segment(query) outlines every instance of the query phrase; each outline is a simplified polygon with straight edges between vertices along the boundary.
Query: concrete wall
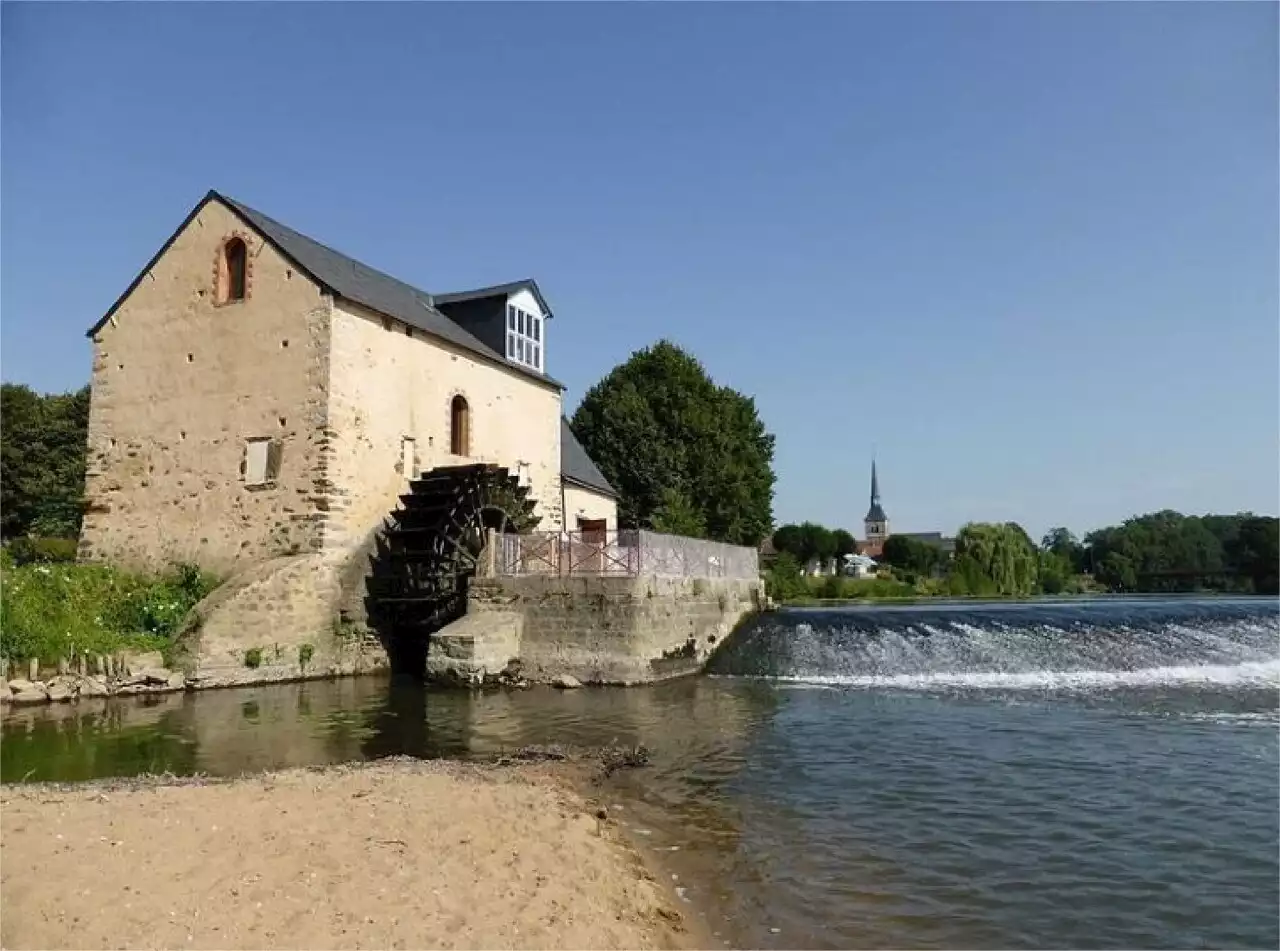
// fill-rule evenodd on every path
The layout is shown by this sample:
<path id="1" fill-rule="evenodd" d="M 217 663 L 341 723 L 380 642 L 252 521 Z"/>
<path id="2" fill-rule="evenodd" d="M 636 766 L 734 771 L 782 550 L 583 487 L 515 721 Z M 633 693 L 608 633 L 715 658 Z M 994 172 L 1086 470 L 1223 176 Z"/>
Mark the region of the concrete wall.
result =
<path id="1" fill-rule="evenodd" d="M 549 680 L 560 674 L 569 674 L 584 682 L 615 683 L 643 683 L 693 672 L 700 668 L 719 641 L 728 636 L 739 622 L 763 603 L 763 589 L 760 580 L 718 579 L 524 576 L 476 579 L 469 592 L 468 621 L 478 632 L 483 615 L 491 611 L 504 629 L 509 628 L 512 616 L 519 617 L 519 658 L 524 676 L 534 680 Z M 679 656 L 690 642 L 694 645 L 690 656 Z"/>
<path id="2" fill-rule="evenodd" d="M 564 503 L 566 528 L 571 531 L 578 530 L 578 519 L 604 519 L 607 523 L 607 531 L 617 531 L 616 501 L 608 496 L 565 483 L 564 492 Z"/>
<path id="3" fill-rule="evenodd" d="M 470 462 L 494 462 L 515 471 L 524 461 L 543 530 L 559 529 L 561 517 L 559 474 L 560 453 L 559 424 L 561 405 L 560 391 L 415 331 L 411 337 L 402 326 L 346 301 L 334 308 L 332 329 L 330 415 L 332 450 L 327 471 L 335 498 L 325 544 L 328 549 L 359 545 L 396 506 L 408 483 L 402 469 L 403 439 L 413 438 L 418 470 Z M 450 454 L 450 404 L 458 393 L 466 398 L 471 413 L 469 455 L 461 458 Z"/>
<path id="4" fill-rule="evenodd" d="M 203 206 L 94 337 L 85 516 L 80 556 L 139 569 L 157 569 L 173 561 L 191 562 L 222 574 L 286 553 L 319 549 L 322 530 L 315 490 L 325 423 L 330 301 L 227 208 L 215 201 Z M 222 244 L 237 233 L 248 245 L 248 293 L 244 301 L 220 305 L 215 300 L 215 269 Z M 279 475 L 269 487 L 247 487 L 241 472 L 247 438 L 277 438 L 283 447 Z"/>

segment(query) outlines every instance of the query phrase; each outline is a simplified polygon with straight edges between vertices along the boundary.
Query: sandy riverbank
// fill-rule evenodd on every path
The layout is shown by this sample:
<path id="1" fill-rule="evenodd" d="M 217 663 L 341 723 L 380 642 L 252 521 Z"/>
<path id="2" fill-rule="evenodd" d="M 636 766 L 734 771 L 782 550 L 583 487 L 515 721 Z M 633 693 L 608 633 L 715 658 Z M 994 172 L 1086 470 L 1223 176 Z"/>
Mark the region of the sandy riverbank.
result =
<path id="1" fill-rule="evenodd" d="M 401 760 L 316 770 L 290 770 L 222 782 L 117 781 L 64 787 L 11 785 L 0 788 L 0 940 L 5 948 L 111 948 L 302 949 L 341 948 L 682 948 L 696 944 L 665 886 L 658 884 L 618 832 L 553 766 L 492 767 Z"/>

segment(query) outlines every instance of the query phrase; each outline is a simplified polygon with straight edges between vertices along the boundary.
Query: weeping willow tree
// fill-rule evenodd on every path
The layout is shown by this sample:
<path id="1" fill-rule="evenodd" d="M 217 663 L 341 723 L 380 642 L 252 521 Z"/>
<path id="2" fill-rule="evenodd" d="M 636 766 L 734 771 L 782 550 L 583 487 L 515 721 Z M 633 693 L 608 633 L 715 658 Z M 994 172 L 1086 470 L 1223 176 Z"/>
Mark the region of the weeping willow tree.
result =
<path id="1" fill-rule="evenodd" d="M 1020 525 L 1011 523 L 969 523 L 962 528 L 956 538 L 956 559 L 953 572 L 963 578 L 971 593 L 1010 596 L 1024 596 L 1036 592 L 1038 583 L 1039 552 Z"/>

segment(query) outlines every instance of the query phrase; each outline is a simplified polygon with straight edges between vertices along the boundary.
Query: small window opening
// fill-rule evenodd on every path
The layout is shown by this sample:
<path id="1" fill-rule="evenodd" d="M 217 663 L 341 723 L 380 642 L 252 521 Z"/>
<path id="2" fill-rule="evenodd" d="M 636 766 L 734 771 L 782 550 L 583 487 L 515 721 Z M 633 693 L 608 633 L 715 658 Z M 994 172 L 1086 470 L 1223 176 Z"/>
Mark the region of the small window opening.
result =
<path id="1" fill-rule="evenodd" d="M 222 303 L 226 303 L 244 300 L 246 295 L 247 248 L 244 241 L 238 237 L 232 237 L 223 247 L 219 270 L 219 298 Z"/>
<path id="2" fill-rule="evenodd" d="M 279 441 L 268 437 L 259 437 L 246 440 L 243 464 L 244 484 L 251 486 L 266 485 L 274 481 L 278 476 L 281 460 L 281 445 Z"/>
<path id="3" fill-rule="evenodd" d="M 406 479 L 415 479 L 417 475 L 415 457 L 415 440 L 411 437 L 402 437 L 401 471 Z"/>
<path id="4" fill-rule="evenodd" d="M 469 406 L 463 395 L 455 395 L 451 404 L 451 422 L 450 435 L 451 453 L 456 456 L 469 456 L 470 430 Z"/>

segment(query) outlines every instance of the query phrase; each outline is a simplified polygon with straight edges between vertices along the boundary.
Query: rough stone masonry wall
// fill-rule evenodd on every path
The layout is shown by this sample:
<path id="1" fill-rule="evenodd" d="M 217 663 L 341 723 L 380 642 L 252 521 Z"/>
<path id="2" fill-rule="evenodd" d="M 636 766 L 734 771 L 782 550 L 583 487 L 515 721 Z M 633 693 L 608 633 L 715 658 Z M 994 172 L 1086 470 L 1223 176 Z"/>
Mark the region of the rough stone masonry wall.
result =
<path id="1" fill-rule="evenodd" d="M 492 612 L 520 617 L 519 659 L 524 677 L 545 682 L 566 673 L 584 682 L 629 684 L 651 682 L 699 670 L 718 642 L 729 635 L 742 619 L 763 605 L 763 588 L 760 580 L 639 577 L 570 577 L 520 576 L 475 579 L 469 591 L 468 615 Z"/>
<path id="2" fill-rule="evenodd" d="M 328 380 L 328 329 L 331 300 L 223 205 L 213 200 L 190 221 L 95 337 L 86 483 L 87 508 L 81 539 L 81 558 L 154 571 L 174 561 L 189 562 L 225 575 L 277 556 L 321 549 L 323 516 L 316 491 L 321 477 Z M 216 302 L 216 267 L 221 246 L 233 235 L 244 239 L 249 252 L 247 298 L 221 305 Z M 247 438 L 276 438 L 282 447 L 279 474 L 271 486 L 247 487 L 241 471 Z"/>
<path id="3" fill-rule="evenodd" d="M 408 474 L 403 471 L 403 439 L 412 438 L 417 470 L 424 472 L 438 466 L 491 461 L 516 471 L 518 462 L 526 462 L 542 531 L 559 529 L 561 517 L 559 482 L 561 398 L 558 389 L 487 362 L 418 331 L 345 301 L 334 309 L 331 350 L 330 424 L 333 439 L 328 472 L 333 496 L 325 548 L 353 548 L 364 543 L 398 505 L 398 497 L 407 490 Z M 465 458 L 450 453 L 450 406 L 455 395 L 463 395 L 470 408 L 470 447 Z"/>

